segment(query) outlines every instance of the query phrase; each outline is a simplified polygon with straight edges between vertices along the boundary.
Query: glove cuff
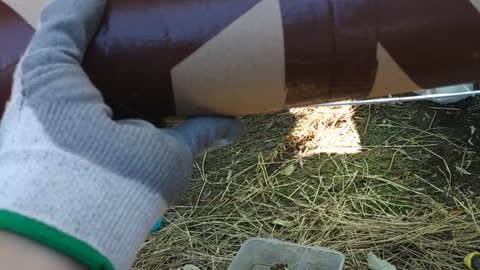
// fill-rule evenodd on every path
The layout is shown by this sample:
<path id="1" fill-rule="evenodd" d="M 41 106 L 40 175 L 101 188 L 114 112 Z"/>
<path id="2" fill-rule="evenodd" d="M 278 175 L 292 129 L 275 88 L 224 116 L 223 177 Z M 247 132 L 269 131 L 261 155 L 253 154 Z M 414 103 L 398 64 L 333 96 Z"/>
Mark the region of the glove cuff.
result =
<path id="1" fill-rule="evenodd" d="M 113 269 L 128 270 L 138 251 L 156 220 L 168 206 L 159 192 L 137 180 L 126 178 L 105 170 L 95 164 L 66 152 L 56 151 L 46 151 L 38 149 L 20 153 L 12 152 L 0 155 L 0 167 L 3 171 L 0 175 L 0 229 L 16 233 L 46 245 L 75 259 L 94 270 Z M 14 184 L 11 179 L 16 179 Z"/>
<path id="2" fill-rule="evenodd" d="M 0 210 L 0 230 L 8 231 L 32 240 L 66 255 L 92 270 L 115 270 L 111 262 L 97 250 L 86 243 L 70 236 L 62 232 L 39 221 L 5 210 Z"/>

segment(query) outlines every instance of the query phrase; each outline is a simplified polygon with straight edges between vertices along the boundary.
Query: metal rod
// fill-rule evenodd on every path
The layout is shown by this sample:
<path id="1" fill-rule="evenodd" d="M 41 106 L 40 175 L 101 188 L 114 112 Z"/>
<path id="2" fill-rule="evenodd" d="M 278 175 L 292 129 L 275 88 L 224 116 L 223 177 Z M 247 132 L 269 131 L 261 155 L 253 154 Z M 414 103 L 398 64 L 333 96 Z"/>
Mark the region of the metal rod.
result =
<path id="1" fill-rule="evenodd" d="M 461 92 L 457 93 L 435 94 L 422 95 L 402 97 L 393 97 L 372 99 L 360 100 L 348 101 L 332 102 L 315 105 L 318 106 L 337 106 L 358 105 L 363 105 L 384 104 L 402 102 L 415 101 L 419 101 L 426 100 L 434 98 L 445 98 L 452 97 L 471 96 L 480 95 L 480 90 L 475 90 L 473 91 Z"/>

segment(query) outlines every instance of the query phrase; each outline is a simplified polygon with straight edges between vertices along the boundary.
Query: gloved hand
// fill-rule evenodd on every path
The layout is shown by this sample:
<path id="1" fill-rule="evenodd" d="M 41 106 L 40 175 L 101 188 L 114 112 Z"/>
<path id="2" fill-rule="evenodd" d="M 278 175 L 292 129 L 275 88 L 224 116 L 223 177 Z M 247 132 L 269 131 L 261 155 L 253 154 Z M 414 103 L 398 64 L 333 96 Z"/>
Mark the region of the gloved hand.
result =
<path id="1" fill-rule="evenodd" d="M 101 94 L 91 83 L 80 66 L 87 45 L 95 32 L 104 8 L 105 0 L 55 0 L 42 14 L 40 26 L 16 71 L 12 96 L 2 120 L 0 132 L 0 230 L 7 230 L 30 238 L 72 257 L 92 269 L 128 269 L 138 249 L 155 221 L 184 189 L 191 175 L 193 159 L 196 155 L 212 148 L 224 145 L 234 139 L 242 128 L 238 120 L 226 118 L 201 118 L 193 119 L 173 129 L 158 129 L 148 123 L 139 120 L 113 121 L 110 109 L 104 104 Z"/>

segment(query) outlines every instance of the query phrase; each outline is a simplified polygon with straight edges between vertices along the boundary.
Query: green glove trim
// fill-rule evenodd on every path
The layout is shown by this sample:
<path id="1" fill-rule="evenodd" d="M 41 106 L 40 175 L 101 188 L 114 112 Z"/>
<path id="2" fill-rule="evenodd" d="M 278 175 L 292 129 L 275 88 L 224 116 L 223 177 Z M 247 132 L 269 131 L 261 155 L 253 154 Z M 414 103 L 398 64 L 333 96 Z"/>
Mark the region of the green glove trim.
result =
<path id="1" fill-rule="evenodd" d="M 45 224 L 27 217 L 11 212 L 3 210 L 0 210 L 0 230 L 12 232 L 35 241 L 70 257 L 92 270 L 114 270 L 113 266 L 107 258 L 86 243 L 70 236 L 60 231 Z"/>

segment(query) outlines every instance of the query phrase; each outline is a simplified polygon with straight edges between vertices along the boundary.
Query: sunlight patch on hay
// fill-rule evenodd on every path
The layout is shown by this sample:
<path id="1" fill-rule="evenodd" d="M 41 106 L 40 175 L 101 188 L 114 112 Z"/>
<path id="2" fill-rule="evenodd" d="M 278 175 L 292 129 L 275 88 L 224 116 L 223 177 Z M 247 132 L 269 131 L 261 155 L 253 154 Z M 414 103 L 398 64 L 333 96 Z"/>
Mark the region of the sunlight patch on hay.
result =
<path id="1" fill-rule="evenodd" d="M 290 109 L 290 113 L 296 118 L 296 125 L 286 142 L 301 156 L 309 156 L 321 153 L 337 153 L 335 154 L 357 153 L 361 151 L 360 138 L 353 118 L 355 111 L 352 106 L 316 107 L 307 107 Z"/>

